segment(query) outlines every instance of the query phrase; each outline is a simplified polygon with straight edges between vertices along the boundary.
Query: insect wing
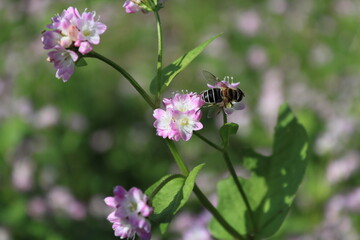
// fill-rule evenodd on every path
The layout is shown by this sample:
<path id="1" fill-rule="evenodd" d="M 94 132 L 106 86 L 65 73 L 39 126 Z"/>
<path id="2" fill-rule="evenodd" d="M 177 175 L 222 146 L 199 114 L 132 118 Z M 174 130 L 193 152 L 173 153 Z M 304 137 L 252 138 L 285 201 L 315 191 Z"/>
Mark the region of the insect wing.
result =
<path id="1" fill-rule="evenodd" d="M 216 83 L 221 81 L 220 79 L 211 73 L 205 70 L 203 70 L 202 73 L 204 77 L 207 81 L 208 82 L 213 84 L 217 84 Z"/>
<path id="2" fill-rule="evenodd" d="M 245 104 L 242 102 L 234 102 L 233 105 L 232 109 L 233 108 L 235 110 L 241 110 L 245 109 Z"/>
<path id="3" fill-rule="evenodd" d="M 207 115 L 207 118 L 212 118 L 216 116 L 220 113 L 221 109 L 222 108 L 217 105 L 212 105 L 214 106 L 209 107 Z"/>
<path id="4" fill-rule="evenodd" d="M 224 112 L 228 115 L 232 114 L 235 110 L 234 108 L 224 108 Z"/>
<path id="5" fill-rule="evenodd" d="M 230 114 L 231 114 L 236 110 L 241 110 L 245 108 L 245 104 L 241 102 L 232 102 L 231 105 L 231 107 L 225 107 L 224 109 L 225 113 L 229 115 Z"/>

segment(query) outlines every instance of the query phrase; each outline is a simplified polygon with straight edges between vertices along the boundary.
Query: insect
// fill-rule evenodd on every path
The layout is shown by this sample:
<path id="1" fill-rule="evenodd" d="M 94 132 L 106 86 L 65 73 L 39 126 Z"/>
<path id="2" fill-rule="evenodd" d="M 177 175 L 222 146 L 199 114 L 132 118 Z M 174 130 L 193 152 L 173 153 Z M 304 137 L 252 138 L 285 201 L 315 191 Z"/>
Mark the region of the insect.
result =
<path id="1" fill-rule="evenodd" d="M 229 82 L 225 80 L 221 81 L 218 77 L 209 72 L 204 70 L 202 71 L 203 75 L 207 81 L 212 83 L 215 85 L 208 84 L 209 89 L 202 92 L 200 94 L 203 100 L 208 104 L 214 107 L 208 111 L 208 117 L 212 117 L 218 114 L 222 108 L 226 114 L 231 114 L 235 110 L 241 110 L 246 106 L 241 102 L 245 95 L 243 91 L 237 87 L 240 84 L 234 84 Z"/>

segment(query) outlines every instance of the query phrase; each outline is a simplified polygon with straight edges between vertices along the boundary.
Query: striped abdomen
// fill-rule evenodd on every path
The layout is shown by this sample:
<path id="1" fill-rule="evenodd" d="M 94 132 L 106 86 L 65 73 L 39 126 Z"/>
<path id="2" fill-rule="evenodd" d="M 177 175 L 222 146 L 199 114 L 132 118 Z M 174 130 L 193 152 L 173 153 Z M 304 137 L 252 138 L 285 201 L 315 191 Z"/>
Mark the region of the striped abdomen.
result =
<path id="1" fill-rule="evenodd" d="M 216 104 L 214 103 L 219 103 L 223 101 L 222 93 L 220 88 L 213 88 L 202 92 L 201 95 L 202 99 L 207 103 Z"/>

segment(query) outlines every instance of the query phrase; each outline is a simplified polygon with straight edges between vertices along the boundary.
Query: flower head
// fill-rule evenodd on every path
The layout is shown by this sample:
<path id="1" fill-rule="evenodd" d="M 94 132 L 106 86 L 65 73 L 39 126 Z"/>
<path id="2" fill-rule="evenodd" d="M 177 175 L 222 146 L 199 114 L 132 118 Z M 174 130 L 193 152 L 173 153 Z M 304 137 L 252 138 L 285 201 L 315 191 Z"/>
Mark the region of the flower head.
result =
<path id="1" fill-rule="evenodd" d="M 52 57 L 55 57 L 50 55 L 56 55 L 59 63 L 60 55 L 67 51 L 71 51 L 72 59 L 76 62 L 79 58 L 79 56 L 84 55 L 92 51 L 92 45 L 96 45 L 100 43 L 100 35 L 106 31 L 106 25 L 100 22 L 95 20 L 95 12 L 86 12 L 86 9 L 81 15 L 76 8 L 70 7 L 63 11 L 61 15 L 58 15 L 52 18 L 52 23 L 46 26 L 51 30 L 43 32 L 41 39 L 45 49 L 53 49 L 52 54 L 48 53 L 51 61 Z M 54 66 L 58 69 L 66 70 L 66 75 L 57 73 L 57 77 L 60 76 L 65 81 L 67 81 L 74 71 L 74 64 L 67 61 L 60 61 L 66 63 L 67 67 L 62 66 L 61 68 Z M 77 54 L 76 60 L 74 54 Z"/>
<path id="2" fill-rule="evenodd" d="M 173 110 L 173 118 L 174 122 L 172 124 L 172 128 L 177 130 L 172 138 L 176 141 L 180 140 L 180 138 L 186 141 L 187 141 L 191 138 L 193 131 L 201 130 L 203 127 L 202 123 L 199 121 L 201 117 L 202 114 L 200 110 L 194 110 L 183 112 L 175 110 L 174 112 Z"/>
<path id="3" fill-rule="evenodd" d="M 237 89 L 240 84 L 240 82 L 233 83 L 233 82 L 230 83 L 229 81 L 231 81 L 234 79 L 231 77 L 227 77 L 229 76 L 225 77 L 223 81 L 217 82 L 213 85 L 209 84 L 206 85 L 210 88 L 228 88 Z"/>
<path id="4" fill-rule="evenodd" d="M 79 47 L 79 51 L 83 54 L 85 54 L 91 51 L 92 49 L 91 44 L 92 44 L 96 45 L 100 43 L 100 37 L 99 35 L 103 34 L 106 30 L 106 25 L 97 21 L 94 20 L 95 14 L 96 16 L 95 12 L 84 12 L 79 19 L 77 19 L 76 23 L 79 30 L 78 37 L 77 41 L 75 42 L 75 46 Z"/>
<path id="5" fill-rule="evenodd" d="M 141 11 L 145 13 L 153 11 L 156 11 L 161 8 L 163 3 L 166 0 L 158 0 L 158 2 L 156 6 L 154 0 L 126 0 L 123 6 L 125 9 L 126 13 L 135 13 Z"/>
<path id="6" fill-rule="evenodd" d="M 143 9 L 139 6 L 140 1 L 138 1 L 126 0 L 123 6 L 125 9 L 126 13 L 135 13 Z"/>
<path id="7" fill-rule="evenodd" d="M 104 199 L 105 203 L 110 207 L 114 208 L 114 212 L 110 213 L 107 219 L 113 224 L 112 227 L 116 236 L 120 237 L 121 239 L 128 238 L 132 238 L 138 235 L 142 240 L 146 240 L 150 239 L 151 235 L 151 226 L 149 222 L 146 217 L 150 216 L 153 212 L 153 208 L 148 205 L 148 200 L 146 195 L 142 193 L 142 191 L 134 187 L 127 191 L 121 186 L 116 186 L 114 189 L 114 197 L 108 197 Z"/>
<path id="8" fill-rule="evenodd" d="M 177 141 L 181 139 L 187 141 L 191 138 L 193 131 L 201 130 L 203 126 L 200 121 L 201 117 L 201 113 L 200 109 L 205 103 L 200 96 L 194 93 L 190 93 L 188 94 L 177 94 L 171 99 L 166 98 L 162 101 L 166 109 L 155 109 L 153 115 L 155 119 L 154 126 L 157 130 L 157 135 L 166 138 Z"/>

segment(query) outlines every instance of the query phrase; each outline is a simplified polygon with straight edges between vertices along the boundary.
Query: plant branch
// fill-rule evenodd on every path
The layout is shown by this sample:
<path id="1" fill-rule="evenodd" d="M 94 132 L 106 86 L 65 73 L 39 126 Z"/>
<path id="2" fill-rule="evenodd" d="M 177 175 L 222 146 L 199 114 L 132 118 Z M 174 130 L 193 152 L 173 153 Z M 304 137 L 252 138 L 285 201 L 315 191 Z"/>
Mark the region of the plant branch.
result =
<path id="1" fill-rule="evenodd" d="M 207 198 L 202 192 L 196 184 L 195 184 L 193 190 L 195 194 L 204 207 L 209 211 L 223 228 L 236 239 L 241 240 L 245 240 L 245 238 L 236 231 L 223 217 L 218 211 Z"/>
<path id="2" fill-rule="evenodd" d="M 195 135 L 203 141 L 215 149 L 223 153 L 225 150 L 221 147 L 209 140 L 205 137 L 203 136 L 199 133 L 195 131 L 192 133 Z"/>
<path id="3" fill-rule="evenodd" d="M 162 30 L 160 18 L 158 11 L 154 11 L 155 17 L 156 17 L 157 29 L 158 46 L 158 50 L 157 69 L 157 92 L 156 101 L 158 101 L 159 96 L 161 88 L 162 74 L 162 67 L 163 49 L 163 45 Z"/>
<path id="4" fill-rule="evenodd" d="M 230 233 L 228 234 L 230 234 L 237 239 L 241 240 L 245 239 L 222 217 L 222 216 L 201 191 L 195 183 L 195 185 L 193 191 L 198 198 L 201 203 L 214 217 L 224 229 Z M 174 142 L 168 139 L 166 139 L 167 146 L 168 146 L 175 160 L 183 175 L 187 176 L 189 173 L 189 171 L 186 165 L 179 154 L 175 146 Z"/>
<path id="5" fill-rule="evenodd" d="M 253 212 L 246 194 L 240 182 L 239 181 L 238 177 L 232 164 L 228 153 L 226 149 L 224 153 L 223 151 L 223 157 L 224 159 L 228 169 L 240 194 L 243 200 L 248 211 L 251 223 L 253 228 L 253 231 L 255 234 L 256 230 L 256 223 L 254 217 Z"/>

